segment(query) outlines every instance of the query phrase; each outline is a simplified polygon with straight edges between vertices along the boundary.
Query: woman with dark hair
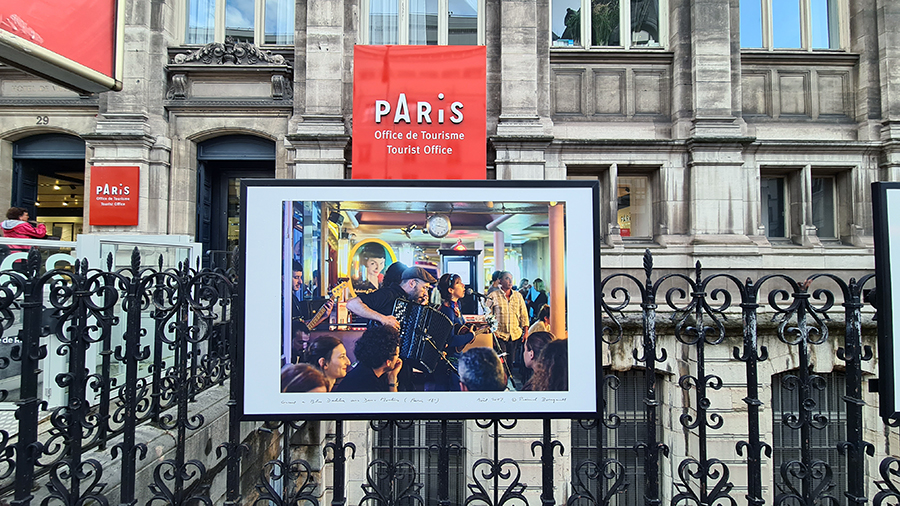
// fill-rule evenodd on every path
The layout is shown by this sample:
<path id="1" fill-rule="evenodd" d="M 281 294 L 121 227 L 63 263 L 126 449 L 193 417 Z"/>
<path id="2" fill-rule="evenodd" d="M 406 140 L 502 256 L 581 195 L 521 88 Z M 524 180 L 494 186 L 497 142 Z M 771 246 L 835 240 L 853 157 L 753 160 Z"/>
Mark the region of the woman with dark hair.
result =
<path id="1" fill-rule="evenodd" d="M 523 363 L 529 376 L 522 390 L 528 391 L 533 390 L 532 379 L 533 381 L 533 372 L 536 366 L 536 362 L 541 353 L 548 344 L 555 339 L 552 333 L 544 331 L 538 331 L 532 332 L 530 330 L 524 343 L 523 354 Z"/>
<path id="2" fill-rule="evenodd" d="M 377 289 L 381 286 L 383 277 L 382 272 L 385 267 L 385 263 L 386 255 L 384 247 L 376 243 L 368 243 L 363 245 L 359 251 L 359 261 L 360 267 L 365 271 L 365 279 L 359 278 L 354 280 L 353 286 L 354 290 L 373 291 Z"/>
<path id="3" fill-rule="evenodd" d="M 322 372 L 309 364 L 301 363 L 299 364 L 288 364 L 282 368 L 281 375 L 282 392 L 327 392 L 326 379 Z"/>
<path id="4" fill-rule="evenodd" d="M 26 209 L 18 207 L 11 207 L 6 214 L 7 219 L 0 223 L 4 237 L 13 238 L 27 238 L 38 239 L 45 238 L 47 233 L 45 224 L 29 222 L 29 214 Z M 14 252 L 28 250 L 29 246 L 12 245 L 8 248 Z"/>
<path id="5" fill-rule="evenodd" d="M 460 355 L 464 347 L 475 339 L 475 334 L 464 327 L 466 322 L 459 309 L 459 300 L 465 296 L 466 289 L 458 274 L 446 273 L 438 280 L 437 289 L 442 301 L 440 308 L 440 312 L 449 318 L 454 325 L 454 332 L 446 344 L 444 349 L 448 363 L 440 362 L 432 375 L 431 381 L 426 380 L 426 390 L 455 391 L 460 391 L 458 372 L 453 370 L 458 364 Z"/>
<path id="6" fill-rule="evenodd" d="M 331 391 L 337 380 L 344 378 L 350 365 L 350 361 L 346 353 L 346 349 L 340 340 L 332 336 L 326 335 L 318 337 L 311 342 L 307 350 L 307 361 L 321 372 L 325 376 L 327 391 Z"/>
<path id="7" fill-rule="evenodd" d="M 568 352 L 566 339 L 559 339 L 550 341 L 538 356 L 534 374 L 531 381 L 532 391 L 568 391 Z"/>

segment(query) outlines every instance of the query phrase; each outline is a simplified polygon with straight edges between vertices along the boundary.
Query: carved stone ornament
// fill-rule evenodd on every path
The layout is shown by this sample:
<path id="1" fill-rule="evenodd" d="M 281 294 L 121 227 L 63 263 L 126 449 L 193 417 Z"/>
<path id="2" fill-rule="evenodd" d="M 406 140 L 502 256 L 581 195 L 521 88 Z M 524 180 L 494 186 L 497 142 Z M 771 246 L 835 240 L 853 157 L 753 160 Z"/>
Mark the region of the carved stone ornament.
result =
<path id="1" fill-rule="evenodd" d="M 282 55 L 273 54 L 269 51 L 264 51 L 252 43 L 244 42 L 235 42 L 232 37 L 227 37 L 224 43 L 215 42 L 208 44 L 194 52 L 178 54 L 173 59 L 173 63 L 178 64 L 191 63 L 195 62 L 210 65 L 242 65 L 269 64 L 290 66 Z"/>

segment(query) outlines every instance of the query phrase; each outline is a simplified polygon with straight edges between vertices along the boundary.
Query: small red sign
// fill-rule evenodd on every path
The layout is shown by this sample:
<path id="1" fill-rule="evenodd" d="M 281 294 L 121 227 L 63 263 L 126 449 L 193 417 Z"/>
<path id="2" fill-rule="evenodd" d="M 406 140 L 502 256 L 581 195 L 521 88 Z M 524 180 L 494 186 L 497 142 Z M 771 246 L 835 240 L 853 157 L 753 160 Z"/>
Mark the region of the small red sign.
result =
<path id="1" fill-rule="evenodd" d="M 382 46 L 354 46 L 354 73 L 352 175 L 353 179 L 486 179 L 486 52 L 484 46 Z"/>
<path id="2" fill-rule="evenodd" d="M 136 166 L 92 166 L 90 177 L 90 214 L 89 221 L 90 225 L 111 226 L 138 226 L 139 212 L 138 202 L 140 175 L 140 168 Z"/>

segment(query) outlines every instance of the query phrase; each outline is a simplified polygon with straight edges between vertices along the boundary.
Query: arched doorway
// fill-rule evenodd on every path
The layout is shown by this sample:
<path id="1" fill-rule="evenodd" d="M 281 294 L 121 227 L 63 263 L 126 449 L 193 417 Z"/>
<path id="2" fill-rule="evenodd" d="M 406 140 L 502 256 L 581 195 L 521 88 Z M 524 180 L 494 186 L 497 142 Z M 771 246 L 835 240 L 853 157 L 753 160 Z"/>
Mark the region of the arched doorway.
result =
<path id="1" fill-rule="evenodd" d="M 204 141 L 198 145 L 197 241 L 203 244 L 203 261 L 206 266 L 213 259 L 218 266 L 238 246 L 239 238 L 240 194 L 240 180 L 247 178 L 275 178 L 275 142 L 270 140 L 246 135 L 227 135 Z"/>
<path id="2" fill-rule="evenodd" d="M 31 218 L 46 224 L 49 235 L 65 240 L 73 241 L 83 228 L 85 163 L 85 142 L 76 136 L 61 134 L 41 134 L 22 139 L 13 143 L 13 179 L 10 205 L 27 209 Z"/>

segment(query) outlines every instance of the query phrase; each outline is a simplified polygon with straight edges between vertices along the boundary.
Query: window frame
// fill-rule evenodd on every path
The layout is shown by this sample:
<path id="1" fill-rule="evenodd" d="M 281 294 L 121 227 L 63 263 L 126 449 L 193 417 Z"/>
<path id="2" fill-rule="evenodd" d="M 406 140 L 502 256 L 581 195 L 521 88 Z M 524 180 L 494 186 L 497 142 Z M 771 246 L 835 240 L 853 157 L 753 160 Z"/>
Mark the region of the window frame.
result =
<path id="1" fill-rule="evenodd" d="M 655 243 L 668 233 L 668 224 L 661 222 L 666 214 L 664 206 L 662 180 L 663 164 L 636 164 L 615 162 L 608 165 L 594 166 L 571 165 L 566 168 L 566 177 L 570 180 L 600 180 L 600 230 L 602 242 L 613 247 L 627 243 L 632 244 L 643 244 Z M 618 222 L 618 180 L 622 178 L 646 177 L 649 205 L 649 236 L 622 236 Z"/>
<path id="2" fill-rule="evenodd" d="M 253 44 L 259 47 L 276 48 L 292 48 L 296 43 L 296 22 L 293 23 L 294 35 L 292 35 L 293 43 L 289 44 L 265 44 L 265 26 L 266 0 L 254 0 L 254 39 Z M 227 0 L 215 0 L 214 13 L 213 18 L 214 22 L 213 43 L 224 43 L 226 37 L 225 30 L 226 5 Z M 187 31 L 189 27 L 189 12 L 192 0 L 183 0 L 179 13 L 177 25 L 181 44 L 187 46 L 203 46 L 210 43 L 187 43 Z M 295 2 L 295 20 L 297 6 Z"/>
<path id="3" fill-rule="evenodd" d="M 745 47 L 741 45 L 741 51 L 778 52 L 834 52 L 839 51 L 844 52 L 848 50 L 850 38 L 849 19 L 850 15 L 848 2 L 844 0 L 836 0 L 838 21 L 838 48 L 812 48 L 812 0 L 800 0 L 800 48 L 782 48 L 774 46 L 774 24 L 772 2 L 777 0 L 740 0 L 740 3 L 758 1 L 761 5 L 761 33 L 762 47 Z M 739 16 L 741 10 L 739 5 Z"/>
<path id="4" fill-rule="evenodd" d="M 617 46 L 595 46 L 590 43 L 590 17 L 581 17 L 580 28 L 582 46 L 554 46 L 552 25 L 553 19 L 553 0 L 548 1 L 550 27 L 549 33 L 549 47 L 554 51 L 602 51 L 617 50 L 638 51 L 642 50 L 653 51 L 665 51 L 668 47 L 669 31 L 668 0 L 658 0 L 659 24 L 659 46 L 633 45 L 631 39 L 631 0 L 619 0 L 619 40 L 624 43 Z M 580 5 L 581 12 L 592 12 L 591 5 L 591 0 L 580 0 Z M 588 40 L 588 44 L 583 43 Z"/>
<path id="5" fill-rule="evenodd" d="M 437 46 L 449 46 L 449 0 L 438 0 Z M 409 45 L 409 0 L 396 0 L 398 4 L 398 40 L 397 45 Z M 370 44 L 369 22 L 370 10 L 370 0 L 361 0 L 360 7 L 359 37 L 361 44 Z M 485 45 L 485 0 L 477 0 L 477 30 L 476 45 L 481 46 Z"/>
<path id="6" fill-rule="evenodd" d="M 837 197 L 845 193 L 852 194 L 852 167 L 811 165 L 799 166 L 770 166 L 764 165 L 759 168 L 759 184 L 757 185 L 759 210 L 758 217 L 758 231 L 772 244 L 793 244 L 807 247 L 851 243 L 851 221 L 853 210 L 853 203 Z M 763 220 L 762 182 L 763 178 L 782 178 L 783 182 L 785 235 L 781 237 L 770 237 L 765 229 L 766 224 Z M 832 217 L 834 236 L 820 237 L 814 224 L 813 215 L 812 181 L 815 177 L 832 179 Z"/>

